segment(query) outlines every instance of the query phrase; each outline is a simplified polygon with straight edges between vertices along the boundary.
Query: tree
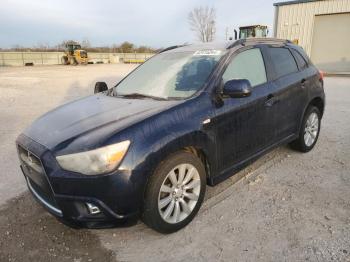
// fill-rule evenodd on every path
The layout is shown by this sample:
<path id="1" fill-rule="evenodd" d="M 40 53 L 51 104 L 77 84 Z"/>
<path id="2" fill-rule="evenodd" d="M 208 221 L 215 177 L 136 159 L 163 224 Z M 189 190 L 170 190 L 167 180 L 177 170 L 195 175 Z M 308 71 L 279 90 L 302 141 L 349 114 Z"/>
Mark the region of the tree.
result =
<path id="1" fill-rule="evenodd" d="M 88 38 L 84 38 L 81 43 L 82 48 L 86 48 L 84 49 L 89 48 L 91 47 L 91 46 L 90 42 Z"/>
<path id="2" fill-rule="evenodd" d="M 136 52 L 141 53 L 153 53 L 154 51 L 155 50 L 150 47 L 146 46 L 140 46 L 136 49 L 135 50 Z"/>
<path id="3" fill-rule="evenodd" d="M 188 18 L 188 20 L 190 27 L 191 30 L 195 32 L 198 39 L 202 42 L 210 42 L 214 40 L 215 33 L 216 31 L 215 27 L 216 11 L 212 6 L 212 8 L 206 7 L 197 7 L 199 8 L 195 8 L 189 13 Z"/>
<path id="4" fill-rule="evenodd" d="M 72 40 L 63 40 L 63 41 L 55 46 L 57 50 L 63 50 L 61 51 L 65 50 L 66 44 L 70 42 L 75 42 Z"/>
<path id="5" fill-rule="evenodd" d="M 120 49 L 121 49 L 123 53 L 132 53 L 134 50 L 134 44 L 133 44 L 129 42 L 126 41 L 124 42 L 120 45 Z"/>

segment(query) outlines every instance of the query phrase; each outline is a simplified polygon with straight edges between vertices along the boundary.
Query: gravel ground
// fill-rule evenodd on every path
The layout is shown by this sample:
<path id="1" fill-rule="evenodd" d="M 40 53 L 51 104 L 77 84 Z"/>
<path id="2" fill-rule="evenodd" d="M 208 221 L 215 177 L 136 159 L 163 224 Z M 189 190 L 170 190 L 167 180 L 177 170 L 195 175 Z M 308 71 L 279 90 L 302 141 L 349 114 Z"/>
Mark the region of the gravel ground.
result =
<path id="1" fill-rule="evenodd" d="M 24 68 L 24 67 L 0 68 L 0 164 L 2 172 L 0 174 L 0 261 L 187 261 L 350 261 L 350 88 L 350 78 L 340 77 L 326 78 L 325 83 L 326 87 L 327 103 L 320 137 L 315 149 L 306 155 L 295 152 L 286 147 L 281 147 L 266 155 L 230 179 L 213 188 L 209 188 L 203 207 L 193 222 L 183 230 L 171 235 L 162 235 L 148 229 L 142 222 L 132 227 L 101 230 L 71 229 L 61 224 L 43 210 L 32 198 L 26 190 L 25 182 L 19 170 L 14 141 L 18 134 L 37 117 L 52 108 L 67 101 L 92 93 L 95 81 L 105 81 L 111 86 L 135 66 L 122 65 L 89 65 L 85 67 L 52 66 Z"/>

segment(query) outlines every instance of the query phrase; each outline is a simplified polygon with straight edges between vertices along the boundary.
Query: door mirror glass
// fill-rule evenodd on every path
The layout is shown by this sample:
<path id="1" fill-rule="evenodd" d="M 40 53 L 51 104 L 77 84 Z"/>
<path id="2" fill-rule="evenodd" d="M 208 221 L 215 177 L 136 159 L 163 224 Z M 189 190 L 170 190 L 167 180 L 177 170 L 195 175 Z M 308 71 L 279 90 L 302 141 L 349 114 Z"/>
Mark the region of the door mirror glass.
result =
<path id="1" fill-rule="evenodd" d="M 234 80 L 230 80 L 225 83 L 223 89 L 223 94 L 224 96 L 228 96 L 234 98 L 239 98 L 246 97 L 251 95 L 252 89 L 250 82 L 246 79 L 232 79 Z"/>
<path id="2" fill-rule="evenodd" d="M 96 82 L 94 90 L 95 95 L 97 93 L 103 92 L 108 90 L 108 87 L 106 83 L 104 82 Z"/>

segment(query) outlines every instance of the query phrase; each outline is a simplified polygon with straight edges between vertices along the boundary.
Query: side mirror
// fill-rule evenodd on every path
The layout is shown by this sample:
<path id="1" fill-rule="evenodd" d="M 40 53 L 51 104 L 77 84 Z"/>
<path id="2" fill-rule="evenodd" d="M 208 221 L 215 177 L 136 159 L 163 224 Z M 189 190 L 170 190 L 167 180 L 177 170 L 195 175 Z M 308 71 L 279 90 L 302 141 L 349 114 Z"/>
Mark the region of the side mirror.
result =
<path id="1" fill-rule="evenodd" d="M 251 85 L 249 81 L 245 79 L 232 79 L 234 80 L 230 80 L 225 83 L 223 89 L 223 94 L 224 96 L 228 96 L 234 98 L 241 98 L 246 97 L 251 95 L 252 89 Z"/>
<path id="2" fill-rule="evenodd" d="M 96 82 L 94 90 L 95 95 L 97 93 L 103 92 L 108 90 L 108 87 L 106 83 L 104 82 Z"/>

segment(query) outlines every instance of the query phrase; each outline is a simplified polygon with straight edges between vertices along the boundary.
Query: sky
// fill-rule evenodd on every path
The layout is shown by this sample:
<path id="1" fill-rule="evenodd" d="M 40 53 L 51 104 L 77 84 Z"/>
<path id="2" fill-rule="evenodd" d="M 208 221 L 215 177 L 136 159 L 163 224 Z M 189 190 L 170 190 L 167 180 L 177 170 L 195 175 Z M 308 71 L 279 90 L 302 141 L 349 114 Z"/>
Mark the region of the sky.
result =
<path id="1" fill-rule="evenodd" d="M 189 13 L 193 8 L 201 6 L 215 7 L 216 11 L 216 35 L 215 40 L 225 40 L 225 31 L 227 27 L 232 35 L 233 29 L 243 25 L 256 24 L 263 24 L 268 25 L 271 36 L 273 27 L 274 11 L 273 3 L 281 1 L 277 0 L 177 0 L 173 1 L 165 0 L 149 0 L 145 1 L 139 0 L 69 0 L 0 0 L 0 48 L 8 48 L 17 45 L 29 47 L 45 44 L 52 46 L 69 39 L 80 41 L 87 38 L 93 46 L 109 46 L 113 44 L 119 44 L 124 41 L 128 41 L 138 45 L 145 45 L 158 48 L 187 42 L 191 43 L 196 41 L 195 34 L 190 29 L 187 18 Z"/>

